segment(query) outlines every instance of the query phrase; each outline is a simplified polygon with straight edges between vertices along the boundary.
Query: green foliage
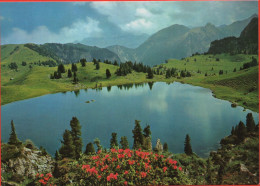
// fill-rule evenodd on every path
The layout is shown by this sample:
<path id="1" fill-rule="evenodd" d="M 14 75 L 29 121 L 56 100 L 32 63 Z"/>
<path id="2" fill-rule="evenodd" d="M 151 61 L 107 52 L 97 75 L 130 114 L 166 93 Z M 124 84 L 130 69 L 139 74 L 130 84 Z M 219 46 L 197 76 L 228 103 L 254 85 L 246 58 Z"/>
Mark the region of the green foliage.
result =
<path id="1" fill-rule="evenodd" d="M 66 129 L 64 133 L 63 134 L 63 141 L 61 141 L 62 145 L 60 149 L 59 148 L 59 153 L 60 153 L 62 158 L 74 158 L 75 156 L 75 146 L 73 144 L 73 139 L 70 131 Z"/>
<path id="2" fill-rule="evenodd" d="M 26 139 L 25 143 L 24 144 L 25 147 L 33 150 L 34 149 L 36 149 L 36 147 L 34 143 L 29 139 Z"/>
<path id="3" fill-rule="evenodd" d="M 94 154 L 95 153 L 95 149 L 93 143 L 88 143 L 86 146 L 85 154 L 88 155 Z"/>
<path id="4" fill-rule="evenodd" d="M 72 73 L 70 69 L 68 69 L 68 73 L 67 77 L 70 78 L 72 77 Z"/>
<path id="5" fill-rule="evenodd" d="M 58 67 L 57 71 L 61 73 L 65 73 L 65 68 L 63 64 L 59 64 Z"/>
<path id="6" fill-rule="evenodd" d="M 18 66 L 16 62 L 13 62 L 9 64 L 8 67 L 13 70 L 17 70 L 18 68 Z"/>
<path id="7" fill-rule="evenodd" d="M 247 132 L 253 132 L 255 129 L 256 125 L 254 120 L 253 117 L 252 113 L 248 113 L 246 117 L 246 124 Z"/>
<path id="8" fill-rule="evenodd" d="M 192 155 L 193 153 L 190 141 L 191 141 L 191 140 L 188 134 L 187 133 L 185 140 L 184 152 L 188 155 Z"/>
<path id="9" fill-rule="evenodd" d="M 247 133 L 246 128 L 243 122 L 241 120 L 238 125 L 237 135 L 239 142 L 241 142 L 245 139 L 246 135 L 246 131 Z"/>
<path id="10" fill-rule="evenodd" d="M 40 146 L 39 150 L 41 151 L 41 155 L 44 156 L 48 155 L 48 153 L 44 147 Z"/>
<path id="11" fill-rule="evenodd" d="M 150 137 L 152 133 L 151 134 L 150 125 L 146 125 L 146 126 L 143 131 L 144 138 L 145 137 Z"/>
<path id="12" fill-rule="evenodd" d="M 9 139 L 8 144 L 13 145 L 14 145 L 18 146 L 22 144 L 22 143 L 18 138 L 16 134 L 15 127 L 12 119 L 11 124 L 11 131 Z"/>
<path id="13" fill-rule="evenodd" d="M 108 69 L 106 69 L 106 76 L 108 80 L 111 76 L 110 70 Z"/>
<path id="14" fill-rule="evenodd" d="M 163 146 L 163 150 L 164 152 L 168 152 L 168 144 L 165 142 Z"/>
<path id="15" fill-rule="evenodd" d="M 123 136 L 121 137 L 120 146 L 121 144 L 120 148 L 124 149 L 128 149 L 129 148 L 129 144 L 126 136 Z"/>
<path id="16" fill-rule="evenodd" d="M 61 160 L 61 156 L 59 152 L 59 151 L 56 150 L 55 155 L 55 160 L 57 161 Z"/>
<path id="17" fill-rule="evenodd" d="M 153 79 L 154 76 L 153 73 L 152 69 L 149 67 L 147 71 L 148 75 L 147 73 L 147 78 L 149 79 Z"/>
<path id="18" fill-rule="evenodd" d="M 71 70 L 72 72 L 76 72 L 78 69 L 76 64 L 72 63 L 71 66 Z"/>
<path id="19" fill-rule="evenodd" d="M 81 66 L 83 67 L 87 66 L 86 65 L 87 60 L 85 58 L 81 58 L 83 59 L 80 59 Z"/>
<path id="20" fill-rule="evenodd" d="M 26 66 L 27 64 L 27 63 L 23 61 L 22 64 L 22 66 Z"/>
<path id="21" fill-rule="evenodd" d="M 136 120 L 135 121 L 135 126 L 134 130 L 132 130 L 134 141 L 133 145 L 133 149 L 137 149 L 142 147 L 144 139 L 142 138 L 144 138 L 142 133 L 142 129 L 140 125 L 140 121 Z"/>
<path id="22" fill-rule="evenodd" d="M 73 144 L 75 152 L 75 158 L 77 159 L 79 158 L 81 153 L 82 153 L 83 141 L 82 143 L 81 132 L 81 126 L 79 121 L 76 117 L 72 117 L 72 120 L 70 121 L 71 131 L 71 135 L 73 140 Z"/>
<path id="23" fill-rule="evenodd" d="M 112 133 L 112 137 L 110 141 L 110 148 L 116 148 L 120 145 L 118 145 L 117 137 L 117 133 Z"/>
<path id="24" fill-rule="evenodd" d="M 10 160 L 10 159 L 14 159 L 20 156 L 21 154 L 21 150 L 22 152 L 21 146 L 12 145 L 8 144 L 3 144 L 2 142 L 1 147 L 1 162 L 6 162 Z"/>
<path id="25" fill-rule="evenodd" d="M 96 62 L 96 70 L 99 70 L 100 68 L 100 62 Z"/>
<path id="26" fill-rule="evenodd" d="M 94 141 L 94 143 L 97 147 L 97 151 L 98 151 L 102 150 L 102 146 L 101 146 L 99 138 L 95 138 Z"/>

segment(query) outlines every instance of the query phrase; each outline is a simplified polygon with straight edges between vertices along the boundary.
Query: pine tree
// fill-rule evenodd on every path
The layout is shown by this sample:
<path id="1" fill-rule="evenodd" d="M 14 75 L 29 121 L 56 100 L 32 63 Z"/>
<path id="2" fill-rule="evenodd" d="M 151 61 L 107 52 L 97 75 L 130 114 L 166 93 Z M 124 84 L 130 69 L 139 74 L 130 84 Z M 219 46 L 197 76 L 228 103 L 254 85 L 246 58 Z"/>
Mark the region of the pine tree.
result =
<path id="1" fill-rule="evenodd" d="M 231 135 L 235 135 L 235 130 L 234 126 L 232 126 Z"/>
<path id="2" fill-rule="evenodd" d="M 8 144 L 13 145 L 21 145 L 22 143 L 18 138 L 16 134 L 15 126 L 14 125 L 13 120 L 11 120 L 11 131 L 9 139 Z"/>
<path id="3" fill-rule="evenodd" d="M 152 135 L 151 134 L 150 125 L 146 125 L 146 126 L 143 131 L 144 135 L 143 133 L 144 137 L 148 137 Z"/>
<path id="4" fill-rule="evenodd" d="M 59 151 L 56 150 L 55 155 L 55 160 L 57 161 L 61 159 L 61 155 L 60 155 Z"/>
<path id="5" fill-rule="evenodd" d="M 164 152 L 168 152 L 168 144 L 165 142 L 163 146 L 163 150 Z"/>
<path id="6" fill-rule="evenodd" d="M 140 125 L 140 121 L 136 120 L 135 121 L 135 127 L 133 131 L 132 129 L 134 141 L 133 148 L 136 149 L 141 148 L 143 144 L 143 138 L 144 138 L 142 133 L 142 129 Z"/>
<path id="7" fill-rule="evenodd" d="M 94 154 L 95 153 L 95 149 L 93 143 L 89 143 L 86 145 L 86 149 L 85 154 L 87 155 Z"/>
<path id="8" fill-rule="evenodd" d="M 149 67 L 147 71 L 148 75 L 147 73 L 147 78 L 149 79 L 153 79 L 154 76 L 151 68 Z"/>
<path id="9" fill-rule="evenodd" d="M 86 66 L 86 59 L 84 58 L 82 59 L 80 59 L 80 62 L 83 68 L 84 67 Z"/>
<path id="10" fill-rule="evenodd" d="M 213 181 L 211 167 L 212 167 L 210 159 L 208 157 L 207 164 L 207 173 L 206 178 L 207 184 L 211 185 L 212 183 L 213 185 Z"/>
<path id="11" fill-rule="evenodd" d="M 71 70 L 72 72 L 76 72 L 77 70 L 77 65 L 72 63 Z"/>
<path id="12" fill-rule="evenodd" d="M 68 78 L 71 78 L 72 77 L 72 73 L 70 69 L 68 69 Z"/>
<path id="13" fill-rule="evenodd" d="M 96 70 L 99 70 L 100 68 L 100 63 L 98 62 L 96 62 Z"/>
<path id="14" fill-rule="evenodd" d="M 82 153 L 82 147 L 83 145 L 81 135 L 81 126 L 79 120 L 75 117 L 74 116 L 70 122 L 71 130 L 71 135 L 73 139 L 73 143 L 75 150 L 75 158 L 77 159 L 79 158 L 81 153 Z"/>
<path id="15" fill-rule="evenodd" d="M 63 64 L 59 64 L 58 67 L 57 71 L 61 73 L 65 73 L 65 68 Z"/>
<path id="16" fill-rule="evenodd" d="M 73 144 L 73 139 L 70 131 L 66 129 L 63 135 L 63 141 L 61 141 L 62 145 L 60 149 L 59 148 L 59 152 L 62 158 L 74 158 L 75 156 L 75 148 Z"/>
<path id="17" fill-rule="evenodd" d="M 97 151 L 102 150 L 102 145 L 101 147 L 99 138 L 95 138 L 94 141 L 94 143 L 97 147 Z"/>
<path id="18" fill-rule="evenodd" d="M 75 84 L 78 83 L 79 80 L 78 80 L 76 72 L 74 71 L 73 77 L 73 81 Z"/>
<path id="19" fill-rule="evenodd" d="M 256 125 L 254 120 L 253 117 L 252 113 L 248 113 L 246 117 L 246 124 L 247 132 L 253 132 L 255 128 Z"/>
<path id="20" fill-rule="evenodd" d="M 184 152 L 188 155 L 192 155 L 193 154 L 191 145 L 190 140 L 191 142 L 189 135 L 187 134 L 185 139 L 185 143 Z"/>
<path id="21" fill-rule="evenodd" d="M 107 79 L 111 77 L 111 73 L 110 73 L 109 69 L 106 69 L 106 75 Z"/>
<path id="22" fill-rule="evenodd" d="M 121 139 L 120 144 L 122 149 L 128 149 L 129 148 L 129 144 L 126 136 L 125 136 L 121 137 Z"/>
<path id="23" fill-rule="evenodd" d="M 117 134 L 118 133 L 112 133 L 112 137 L 110 141 L 110 147 L 111 149 L 114 148 L 118 147 Z"/>
<path id="24" fill-rule="evenodd" d="M 239 142 L 241 142 L 245 139 L 246 135 L 246 131 L 247 133 L 246 128 L 243 122 L 241 120 L 238 125 L 237 137 L 238 137 Z"/>

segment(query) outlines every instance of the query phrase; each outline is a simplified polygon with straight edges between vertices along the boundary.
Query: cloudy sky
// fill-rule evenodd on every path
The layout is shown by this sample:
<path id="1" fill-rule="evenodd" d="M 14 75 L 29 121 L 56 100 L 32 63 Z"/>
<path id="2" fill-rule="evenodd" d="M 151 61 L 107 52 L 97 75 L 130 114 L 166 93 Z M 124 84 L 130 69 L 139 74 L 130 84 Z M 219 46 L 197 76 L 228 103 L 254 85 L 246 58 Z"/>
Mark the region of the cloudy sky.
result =
<path id="1" fill-rule="evenodd" d="M 161 29 L 174 24 L 180 24 L 192 27 L 203 26 L 207 23 L 210 22 L 216 25 L 229 24 L 235 21 L 245 19 L 258 12 L 258 2 L 254 1 L 234 2 L 210 1 L 212 2 L 48 2 L 0 3 L 1 42 L 3 44 L 15 43 L 17 44 L 30 42 L 39 44 L 49 42 L 65 43 L 78 41 L 79 42 L 86 38 L 107 37 L 123 34 L 128 34 L 135 35 L 146 34 L 150 35 Z"/>

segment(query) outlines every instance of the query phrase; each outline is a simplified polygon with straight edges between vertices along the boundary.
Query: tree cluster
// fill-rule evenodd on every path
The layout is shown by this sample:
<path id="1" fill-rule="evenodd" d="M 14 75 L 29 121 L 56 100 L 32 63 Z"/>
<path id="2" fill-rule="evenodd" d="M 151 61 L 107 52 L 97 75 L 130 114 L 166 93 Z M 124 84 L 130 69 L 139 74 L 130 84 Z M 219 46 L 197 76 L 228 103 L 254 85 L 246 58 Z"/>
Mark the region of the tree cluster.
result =
<path id="1" fill-rule="evenodd" d="M 15 62 L 11 62 L 8 66 L 10 69 L 15 70 L 17 71 L 18 67 L 17 63 Z"/>
<path id="2" fill-rule="evenodd" d="M 243 64 L 243 68 L 241 69 L 247 69 L 251 67 L 257 66 L 258 64 L 257 59 L 253 57 L 252 56 L 252 61 L 251 62 L 245 63 Z"/>
<path id="3" fill-rule="evenodd" d="M 255 131 L 257 127 L 253 118 L 253 117 L 252 113 L 248 113 L 246 117 L 246 126 L 241 120 L 238 125 L 232 127 L 231 134 L 232 135 L 237 137 L 237 141 L 238 143 L 243 141 L 246 137 L 250 133 Z"/>
<path id="4" fill-rule="evenodd" d="M 82 152 L 82 147 L 83 145 L 81 135 L 81 126 L 79 120 L 75 117 L 74 116 L 70 122 L 71 130 L 67 130 L 67 128 L 63 134 L 63 140 L 61 141 L 62 145 L 60 149 L 59 148 L 59 153 L 61 156 L 61 158 L 73 158 L 78 159 L 80 156 Z"/>

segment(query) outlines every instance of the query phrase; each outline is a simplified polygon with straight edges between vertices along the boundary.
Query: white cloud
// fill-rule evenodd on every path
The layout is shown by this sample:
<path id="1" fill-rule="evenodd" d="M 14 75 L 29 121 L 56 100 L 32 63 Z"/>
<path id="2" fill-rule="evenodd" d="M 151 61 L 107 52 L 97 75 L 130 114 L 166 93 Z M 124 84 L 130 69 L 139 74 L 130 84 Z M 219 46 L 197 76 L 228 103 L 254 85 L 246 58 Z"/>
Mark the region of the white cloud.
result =
<path id="1" fill-rule="evenodd" d="M 101 35 L 102 31 L 99 27 L 99 22 L 95 20 L 88 17 L 87 16 L 86 20 L 79 20 L 75 22 L 71 25 L 70 26 L 61 28 L 58 33 L 55 33 L 51 31 L 45 26 L 40 26 L 36 28 L 30 32 L 28 32 L 19 28 L 13 28 L 11 34 L 10 34 L 6 37 L 2 39 L 2 42 L 6 44 L 11 43 L 21 44 L 22 43 L 35 43 L 40 44 L 50 42 L 65 43 L 84 40 L 84 38 Z"/>
<path id="2" fill-rule="evenodd" d="M 190 26 L 202 26 L 209 22 L 211 22 L 216 25 L 225 24 L 231 24 L 235 20 L 239 20 L 247 18 L 257 11 L 256 2 L 178 2 L 173 2 L 91 2 L 90 6 L 101 14 L 107 16 L 108 20 L 116 25 L 123 30 L 126 31 L 138 34 L 146 33 L 147 34 L 152 34 L 159 30 L 174 24 L 180 24 Z"/>

